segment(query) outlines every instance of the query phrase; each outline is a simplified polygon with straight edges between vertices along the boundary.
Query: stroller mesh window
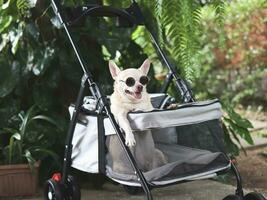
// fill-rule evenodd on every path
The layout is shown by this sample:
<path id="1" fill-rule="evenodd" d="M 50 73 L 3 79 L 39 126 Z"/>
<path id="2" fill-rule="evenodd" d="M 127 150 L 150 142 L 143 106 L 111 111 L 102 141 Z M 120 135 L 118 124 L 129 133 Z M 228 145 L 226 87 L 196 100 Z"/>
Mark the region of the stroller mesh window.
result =
<path id="1" fill-rule="evenodd" d="M 225 150 L 223 138 L 223 133 L 221 125 L 219 120 L 215 119 L 216 120 L 211 120 L 209 121 L 196 124 L 193 124 L 189 126 L 180 126 L 176 128 L 177 134 L 177 143 L 184 146 L 195 148 L 208 150 L 214 152 L 225 152 Z"/>
<path id="2" fill-rule="evenodd" d="M 216 137 L 215 134 L 222 134 L 219 120 L 212 120 L 201 123 L 181 126 L 166 128 L 155 129 L 151 130 L 155 143 L 155 147 L 162 152 L 167 159 L 166 163 L 160 166 L 147 170 L 145 161 L 147 160 L 151 161 L 152 154 L 147 152 L 144 142 L 138 146 L 139 150 L 135 148 L 130 150 L 132 153 L 136 160 L 137 164 L 141 170 L 145 172 L 144 174 L 148 181 L 166 181 L 170 179 L 174 179 L 193 176 L 197 174 L 207 173 L 227 168 L 229 164 L 228 159 L 223 153 L 221 153 L 223 145 L 222 140 Z M 107 136 L 107 146 L 110 153 L 107 154 L 107 166 L 108 174 L 119 179 L 126 180 L 136 180 L 136 177 L 132 168 L 118 140 L 117 135 Z M 135 132 L 135 136 L 138 134 L 146 134 L 146 131 Z"/>

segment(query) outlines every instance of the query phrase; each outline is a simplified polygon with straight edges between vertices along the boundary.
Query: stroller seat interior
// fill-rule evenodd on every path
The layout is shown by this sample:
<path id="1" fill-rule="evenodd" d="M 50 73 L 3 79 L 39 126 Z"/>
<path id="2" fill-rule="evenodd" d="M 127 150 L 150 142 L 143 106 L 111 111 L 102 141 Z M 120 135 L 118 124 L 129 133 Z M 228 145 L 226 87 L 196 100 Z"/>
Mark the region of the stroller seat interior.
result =
<path id="1" fill-rule="evenodd" d="M 135 133 L 140 134 L 147 130 L 151 130 L 156 147 L 167 157 L 168 162 L 164 165 L 148 171 L 144 172 L 144 176 L 149 183 L 155 185 L 162 185 L 182 181 L 215 176 L 217 172 L 229 169 L 231 167 L 230 160 L 218 147 L 224 146 L 221 139 L 222 134 L 220 126 L 221 108 L 219 101 L 215 100 L 193 103 L 181 104 L 175 109 L 168 110 L 166 109 L 158 109 L 148 112 L 144 112 L 140 111 L 129 113 L 129 121 Z M 109 153 L 109 142 L 106 142 L 107 146 L 107 151 L 101 154 L 99 147 L 103 142 L 98 139 L 99 132 L 103 131 L 106 137 L 106 141 L 111 137 L 116 137 L 116 133 L 107 116 L 99 117 L 94 107 L 94 101 L 89 101 L 85 99 L 85 103 L 82 108 L 91 108 L 91 110 L 82 109 L 84 112 L 80 115 L 74 134 L 72 145 L 73 145 L 72 158 L 72 167 L 88 172 L 95 173 L 99 172 L 101 167 L 100 163 L 105 163 L 105 174 L 112 179 L 125 185 L 134 186 L 140 186 L 138 179 L 126 155 L 122 158 L 128 168 L 133 170 L 131 172 L 123 173 L 115 171 L 112 167 L 113 160 Z M 164 94 L 151 95 L 154 106 L 163 107 L 158 101 L 165 102 L 170 97 Z M 101 157 L 104 153 L 105 160 L 101 162 Z M 202 141 L 209 139 L 209 143 L 203 143 Z M 74 108 L 70 107 L 70 114 Z M 100 128 L 102 123 L 103 129 Z"/>

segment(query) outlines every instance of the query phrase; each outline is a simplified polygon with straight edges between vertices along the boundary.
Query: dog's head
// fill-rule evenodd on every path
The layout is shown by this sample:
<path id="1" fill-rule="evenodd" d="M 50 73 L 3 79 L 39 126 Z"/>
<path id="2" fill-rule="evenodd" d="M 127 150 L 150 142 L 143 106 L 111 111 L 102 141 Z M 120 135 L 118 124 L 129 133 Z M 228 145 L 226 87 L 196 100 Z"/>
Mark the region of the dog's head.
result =
<path id="1" fill-rule="evenodd" d="M 147 76 L 150 66 L 150 62 L 147 58 L 138 69 L 131 68 L 124 70 L 120 70 L 118 66 L 112 61 L 109 61 L 109 66 L 110 72 L 114 80 L 115 80 L 114 89 L 121 97 L 121 98 L 131 100 L 129 101 L 137 102 L 141 101 L 143 96 L 146 92 L 146 86 L 148 82 L 148 78 Z"/>

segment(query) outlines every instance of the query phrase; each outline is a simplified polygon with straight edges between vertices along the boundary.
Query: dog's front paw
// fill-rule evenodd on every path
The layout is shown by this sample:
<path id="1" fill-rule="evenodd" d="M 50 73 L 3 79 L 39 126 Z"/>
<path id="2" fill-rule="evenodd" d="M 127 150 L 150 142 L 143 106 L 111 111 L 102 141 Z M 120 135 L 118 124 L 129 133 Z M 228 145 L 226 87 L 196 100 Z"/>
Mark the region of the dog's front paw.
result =
<path id="1" fill-rule="evenodd" d="M 128 134 L 130 133 L 126 134 L 125 140 L 125 144 L 129 147 L 131 147 L 135 146 L 136 142 L 133 134 L 132 133 Z"/>

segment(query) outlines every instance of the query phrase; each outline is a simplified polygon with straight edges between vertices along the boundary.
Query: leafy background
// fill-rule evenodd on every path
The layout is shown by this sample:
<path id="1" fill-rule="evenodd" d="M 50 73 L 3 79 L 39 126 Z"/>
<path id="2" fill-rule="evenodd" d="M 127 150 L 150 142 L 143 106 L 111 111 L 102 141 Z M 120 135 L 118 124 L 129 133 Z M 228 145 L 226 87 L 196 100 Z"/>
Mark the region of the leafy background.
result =
<path id="1" fill-rule="evenodd" d="M 232 141 L 239 142 L 239 138 L 243 136 L 250 144 L 252 142 L 248 128 L 252 127 L 250 123 L 235 112 L 236 106 L 260 106 L 264 111 L 267 102 L 266 63 L 266 0 L 235 0 L 230 3 L 225 0 L 196 1 L 180 0 L 138 0 L 149 25 L 156 34 L 162 48 L 166 51 L 168 56 L 180 75 L 190 83 L 198 99 L 221 98 L 225 112 L 224 123 L 225 135 L 229 150 L 233 153 L 238 153 L 238 148 Z M 69 120 L 68 109 L 69 104 L 75 100 L 80 83 L 82 71 L 65 34 L 54 14 L 48 0 L 0 0 L 0 120 L 0 150 L 4 149 L 10 138 L 5 128 L 19 126 L 19 113 L 26 111 L 34 105 L 39 112 L 50 117 L 61 129 L 45 124 L 32 129 L 41 131 L 45 141 L 45 147 L 62 156 L 64 140 Z M 112 58 L 122 67 L 138 67 L 148 56 L 153 62 L 153 69 L 150 73 L 155 76 L 148 91 L 152 92 L 159 88 L 163 78 L 166 74 L 166 70 L 160 63 L 157 55 L 150 42 L 148 33 L 141 27 L 125 29 L 115 28 L 113 19 L 98 19 L 82 20 L 74 25 L 72 31 L 74 38 L 80 49 L 88 68 L 92 73 L 95 81 L 99 83 L 104 91 L 109 95 L 112 91 L 112 81 L 107 68 L 107 61 Z M 62 2 L 66 6 L 75 6 L 90 3 L 106 4 L 121 7 L 127 7 L 131 2 L 127 0 L 120 1 L 110 0 L 66 0 Z M 52 158 L 46 157 L 43 168 L 43 177 L 59 167 L 51 162 Z M 169 92 L 173 94 L 172 86 Z"/>

